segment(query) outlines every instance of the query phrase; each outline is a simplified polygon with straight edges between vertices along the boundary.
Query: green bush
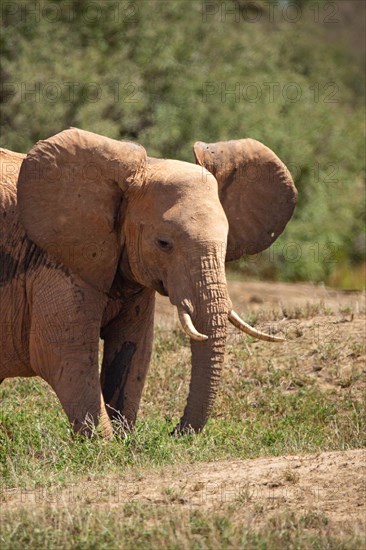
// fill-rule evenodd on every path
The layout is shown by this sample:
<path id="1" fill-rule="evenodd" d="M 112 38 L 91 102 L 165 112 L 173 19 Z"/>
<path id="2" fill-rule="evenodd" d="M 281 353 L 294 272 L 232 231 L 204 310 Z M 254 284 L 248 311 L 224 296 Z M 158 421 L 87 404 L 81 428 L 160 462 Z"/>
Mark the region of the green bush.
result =
<path id="1" fill-rule="evenodd" d="M 151 155 L 193 160 L 192 145 L 196 140 L 213 141 L 249 136 L 262 141 L 276 152 L 292 171 L 299 191 L 299 204 L 294 217 L 282 237 L 272 250 L 249 262 L 242 261 L 233 266 L 244 273 L 288 280 L 327 281 L 334 272 L 364 261 L 364 136 L 363 125 L 364 83 L 362 53 L 357 45 L 357 22 L 362 19 L 362 2 L 334 2 L 335 15 L 329 9 L 329 3 L 319 2 L 296 1 L 302 16 L 292 23 L 287 19 L 296 15 L 283 0 L 272 9 L 265 1 L 203 2 L 174 0 L 169 2 L 91 2 L 51 1 L 37 3 L 38 13 L 31 2 L 7 2 L 3 10 L 2 48 L 1 146 L 25 152 L 37 141 L 70 126 L 76 126 L 119 139 L 140 141 Z"/>

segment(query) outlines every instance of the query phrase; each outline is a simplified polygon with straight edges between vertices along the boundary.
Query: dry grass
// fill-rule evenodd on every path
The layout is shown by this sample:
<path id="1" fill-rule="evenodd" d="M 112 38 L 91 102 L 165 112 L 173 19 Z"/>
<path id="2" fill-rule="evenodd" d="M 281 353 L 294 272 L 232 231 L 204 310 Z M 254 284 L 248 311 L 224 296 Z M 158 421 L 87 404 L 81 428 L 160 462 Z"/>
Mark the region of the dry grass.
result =
<path id="1" fill-rule="evenodd" d="M 342 299 L 290 300 L 286 304 L 273 301 L 262 304 L 247 298 L 237 308 L 261 329 L 287 335 L 287 343 L 277 345 L 254 341 L 230 332 L 222 383 L 213 414 L 202 434 L 174 439 L 169 434 L 184 406 L 189 380 L 190 350 L 187 338 L 158 311 L 153 360 L 144 394 L 138 423 L 134 434 L 107 442 L 97 436 L 91 440 L 71 437 L 69 426 L 56 398 L 46 384 L 37 379 L 5 381 L 1 386 L 0 439 L 3 509 L 0 538 L 1 548 L 78 548 L 82 549 L 147 548 L 361 548 L 363 530 L 355 519 L 365 503 L 355 497 L 361 477 L 348 476 L 361 467 L 360 455 L 352 462 L 346 452 L 365 447 L 365 328 L 362 296 L 342 295 Z M 340 506 L 357 515 L 335 521 L 334 514 L 338 508 L 329 496 L 315 506 L 310 499 L 305 508 L 295 500 L 283 500 L 283 488 L 293 496 L 300 487 L 306 492 L 323 466 L 325 474 L 345 483 Z M 195 499 L 215 476 L 216 469 L 228 481 L 231 475 L 242 480 L 241 492 L 232 491 L 230 502 L 217 500 L 208 513 L 207 506 L 195 505 Z M 266 460 L 274 466 L 275 476 L 270 476 L 267 487 L 280 492 L 274 506 L 252 494 L 256 466 L 262 468 Z M 345 460 L 329 457 L 313 470 L 306 469 L 307 458 L 300 469 L 290 460 L 282 464 L 280 456 L 325 452 L 342 450 Z M 46 498 L 65 491 L 74 495 L 66 507 L 58 500 Z M 115 502 L 115 491 L 121 482 L 124 498 Z M 85 491 L 86 483 L 92 483 L 92 493 Z M 83 489 L 77 496 L 72 491 L 76 486 Z"/>

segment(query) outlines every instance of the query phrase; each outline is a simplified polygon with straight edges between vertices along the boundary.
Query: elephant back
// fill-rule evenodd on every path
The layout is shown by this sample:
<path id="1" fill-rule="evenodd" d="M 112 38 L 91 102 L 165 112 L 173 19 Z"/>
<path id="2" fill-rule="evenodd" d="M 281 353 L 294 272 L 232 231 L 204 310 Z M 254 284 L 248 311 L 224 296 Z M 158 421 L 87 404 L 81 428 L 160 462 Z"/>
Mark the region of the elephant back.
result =
<path id="1" fill-rule="evenodd" d="M 26 155 L 19 153 L 13 152 L 9 150 L 0 148 L 0 246 L 3 250 L 5 244 L 9 239 L 18 224 L 17 195 L 17 180 L 22 162 Z"/>
<path id="2" fill-rule="evenodd" d="M 17 200 L 17 184 L 20 168 L 25 155 L 4 149 L 0 149 L 0 263 L 0 287 L 3 287 L 22 277 L 24 273 L 34 269 L 40 265 L 46 265 L 51 266 L 51 260 L 27 236 L 24 228 L 19 218 L 19 214 Z"/>

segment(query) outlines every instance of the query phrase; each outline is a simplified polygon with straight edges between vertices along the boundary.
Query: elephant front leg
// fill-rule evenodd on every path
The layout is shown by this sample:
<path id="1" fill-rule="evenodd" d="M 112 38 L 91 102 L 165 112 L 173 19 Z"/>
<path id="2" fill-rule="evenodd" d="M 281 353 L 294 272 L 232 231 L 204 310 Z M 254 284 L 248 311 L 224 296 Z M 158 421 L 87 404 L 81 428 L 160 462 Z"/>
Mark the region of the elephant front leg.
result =
<path id="1" fill-rule="evenodd" d="M 32 320 L 29 343 L 31 365 L 35 373 L 48 382 L 57 395 L 70 421 L 75 432 L 90 436 L 99 424 L 103 436 L 110 438 L 113 434 L 110 420 L 105 408 L 100 382 L 98 359 L 99 335 L 102 314 L 106 304 L 106 298 L 88 286 L 76 286 L 71 279 L 63 275 L 62 271 L 54 271 L 52 281 L 43 280 L 39 275 L 33 285 L 33 297 Z"/>
<path id="2" fill-rule="evenodd" d="M 101 377 L 102 390 L 107 410 L 111 419 L 122 421 L 127 429 L 133 428 L 139 407 L 142 393 L 151 358 L 153 338 L 153 332 L 155 297 L 155 291 L 144 289 L 143 291 L 124 304 L 118 316 L 111 321 L 102 331 L 102 336 L 104 340 L 104 352 Z"/>
<path id="3" fill-rule="evenodd" d="M 98 359 L 98 339 L 95 343 L 83 342 L 73 344 L 63 341 L 61 346 L 55 341 L 50 343 L 45 340 L 46 329 L 40 331 L 38 327 L 32 334 L 30 345 L 32 363 L 37 374 L 49 383 L 55 392 L 72 426 L 75 433 L 91 436 L 98 425 L 100 426 L 102 435 L 107 438 L 111 437 L 113 433 L 109 417 L 106 411 L 99 378 Z"/>
<path id="4" fill-rule="evenodd" d="M 72 379 L 72 373 L 65 372 L 65 376 L 58 380 L 49 381 L 57 395 L 65 412 L 67 415 L 75 433 L 85 435 L 89 437 L 92 436 L 97 426 L 101 428 L 101 434 L 108 439 L 112 437 L 113 431 L 109 417 L 107 412 L 102 394 L 97 366 L 92 374 L 89 372 L 87 376 L 76 373 L 76 380 Z"/>

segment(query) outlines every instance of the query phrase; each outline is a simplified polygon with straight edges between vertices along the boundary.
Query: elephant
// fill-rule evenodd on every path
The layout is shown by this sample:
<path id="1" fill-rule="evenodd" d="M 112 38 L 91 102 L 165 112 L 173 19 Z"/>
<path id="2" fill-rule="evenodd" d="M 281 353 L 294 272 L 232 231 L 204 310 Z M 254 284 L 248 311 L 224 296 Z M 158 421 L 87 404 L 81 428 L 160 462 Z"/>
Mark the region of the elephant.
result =
<path id="1" fill-rule="evenodd" d="M 258 141 L 249 138 L 213 143 L 196 142 L 193 147 L 195 163 L 149 157 L 143 146 L 131 142 L 115 140 L 76 128 L 69 128 L 45 140 L 38 141 L 26 155 L 1 149 L 0 226 L 0 278 L 1 332 L 0 378 L 40 376 L 54 390 L 75 432 L 90 436 L 98 426 L 105 438 L 113 436 L 113 419 L 123 419 L 127 429 L 133 430 L 152 353 L 155 293 L 167 296 L 177 310 L 182 327 L 191 339 L 191 378 L 185 410 L 175 429 L 174 434 L 201 431 L 209 417 L 217 392 L 224 359 L 228 321 L 252 336 L 271 341 L 283 339 L 256 330 L 241 319 L 234 310 L 229 297 L 224 263 L 265 250 L 280 235 L 293 213 L 297 199 L 297 191 L 288 169 L 274 152 Z M 98 359 L 100 337 L 104 342 L 101 372 Z"/>

